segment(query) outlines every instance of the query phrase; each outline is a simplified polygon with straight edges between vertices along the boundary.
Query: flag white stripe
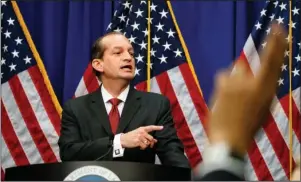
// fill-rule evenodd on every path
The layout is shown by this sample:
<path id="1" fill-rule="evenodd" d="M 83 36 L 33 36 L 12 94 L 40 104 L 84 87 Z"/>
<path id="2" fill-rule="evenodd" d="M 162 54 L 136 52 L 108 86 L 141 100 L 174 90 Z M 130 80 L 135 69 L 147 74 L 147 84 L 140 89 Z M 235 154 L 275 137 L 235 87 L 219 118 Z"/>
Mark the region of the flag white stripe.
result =
<path id="1" fill-rule="evenodd" d="M 245 167 L 245 168 L 249 170 L 245 170 L 245 172 L 246 180 L 250 180 L 252 181 L 256 179 L 258 179 L 253 166 L 250 159 L 249 155 L 246 156 L 246 162 L 247 160 Z M 256 178 L 252 175 L 255 174 Z"/>
<path id="2" fill-rule="evenodd" d="M 271 109 L 271 113 L 280 132 L 288 148 L 290 147 L 289 140 L 289 124 L 288 126 L 289 121 L 285 113 L 281 104 L 277 98 L 276 96 L 273 101 Z M 292 139 L 293 143 L 292 144 L 294 149 L 297 149 L 294 151 L 300 151 L 300 144 L 296 135 L 294 131 L 292 135 L 293 141 Z M 295 155 L 294 157 L 296 157 Z"/>
<path id="3" fill-rule="evenodd" d="M 77 88 L 75 93 L 75 97 L 78 97 L 88 93 L 88 91 L 85 84 L 84 79 L 84 77 L 82 77 Z"/>
<path id="4" fill-rule="evenodd" d="M 161 94 L 161 91 L 157 81 L 156 78 L 153 77 L 150 82 L 151 88 L 150 87 L 150 92 Z"/>
<path id="5" fill-rule="evenodd" d="M 43 161 L 37 147 L 33 141 L 33 139 L 30 134 L 16 102 L 11 89 L 8 83 L 8 82 L 2 84 L 2 94 L 6 97 L 2 97 L 3 103 L 6 109 L 8 117 L 10 120 L 12 124 L 14 130 L 26 155 L 30 163 L 30 164 L 39 163 L 43 163 Z"/>
<path id="6" fill-rule="evenodd" d="M 301 112 L 300 110 L 301 104 L 300 102 L 301 88 L 301 87 L 300 87 L 296 89 L 292 92 L 292 96 L 299 113 L 299 117 Z M 298 143 L 298 147 L 294 148 L 293 147 L 293 152 L 295 161 L 299 158 L 300 160 L 300 141 L 296 137 L 293 141 L 294 143 Z M 295 121 L 293 122 L 300 122 L 300 120 Z M 294 133 L 295 135 L 295 132 Z"/>
<path id="7" fill-rule="evenodd" d="M 203 127 L 201 123 L 201 121 L 195 108 L 189 92 L 185 82 L 182 74 L 178 67 L 168 70 L 167 73 L 168 75 L 175 94 L 184 116 L 187 122 L 187 124 L 193 137 L 200 152 L 201 154 L 204 150 L 204 146 L 207 142 L 207 137 Z"/>
<path id="8" fill-rule="evenodd" d="M 245 166 L 245 170 L 244 175 L 245 173 L 245 179 L 252 181 L 258 181 L 257 175 L 256 174 L 252 165 L 249 157 L 247 155 L 245 158 L 247 165 Z"/>
<path id="9" fill-rule="evenodd" d="M 2 134 L 1 136 L 1 165 L 3 168 L 4 169 L 11 167 L 16 166 L 15 162 L 12 157 L 9 150 L 8 149 L 8 148 L 5 141 L 4 140 Z"/>
<path id="10" fill-rule="evenodd" d="M 300 87 L 296 89 L 292 92 L 292 96 L 294 100 L 296 106 L 299 112 L 300 114 L 301 112 L 301 108 L 300 110 L 301 105 L 300 107 L 301 102 L 300 104 L 301 97 L 300 99 L 301 93 L 301 87 Z"/>
<path id="11" fill-rule="evenodd" d="M 250 67 L 254 75 L 256 75 L 258 70 L 259 70 L 260 66 L 260 58 L 257 51 L 251 35 L 252 34 L 250 34 L 247 40 L 243 49 L 243 51 L 246 57 Z"/>
<path id="12" fill-rule="evenodd" d="M 43 104 L 41 100 L 41 98 L 34 84 L 33 83 L 28 71 L 24 71 L 17 75 L 18 76 L 24 91 L 27 97 L 32 109 L 43 132 L 45 136 L 57 159 L 60 159 L 59 154 L 59 148 L 57 144 L 58 140 L 58 135 L 55 129 L 48 116 Z"/>

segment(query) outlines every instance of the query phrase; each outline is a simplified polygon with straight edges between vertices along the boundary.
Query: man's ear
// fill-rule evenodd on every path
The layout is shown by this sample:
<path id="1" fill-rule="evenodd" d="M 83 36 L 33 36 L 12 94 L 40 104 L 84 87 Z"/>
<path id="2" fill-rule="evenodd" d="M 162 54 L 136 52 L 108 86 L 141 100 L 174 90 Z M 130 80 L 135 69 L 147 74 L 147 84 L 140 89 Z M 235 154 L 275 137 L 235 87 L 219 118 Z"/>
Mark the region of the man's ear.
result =
<path id="1" fill-rule="evenodd" d="M 93 59 L 92 63 L 92 67 L 97 71 L 102 73 L 103 71 L 103 65 L 104 63 L 102 59 Z"/>

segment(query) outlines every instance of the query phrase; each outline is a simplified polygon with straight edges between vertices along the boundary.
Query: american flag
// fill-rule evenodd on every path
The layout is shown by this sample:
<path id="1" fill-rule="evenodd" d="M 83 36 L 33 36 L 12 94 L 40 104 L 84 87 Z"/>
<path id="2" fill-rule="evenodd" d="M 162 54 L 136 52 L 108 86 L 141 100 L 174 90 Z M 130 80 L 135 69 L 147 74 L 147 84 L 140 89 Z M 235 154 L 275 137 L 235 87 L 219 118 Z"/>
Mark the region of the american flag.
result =
<path id="1" fill-rule="evenodd" d="M 7 1 L 1 1 L 1 37 L 2 41 L 1 74 L 2 91 L 1 108 L 1 147 L 2 175 L 4 169 L 12 166 L 59 161 L 57 141 L 59 135 L 60 119 L 60 108 L 51 87 L 41 60 L 36 50 L 15 2 Z M 151 68 L 151 92 L 156 92 L 167 96 L 171 101 L 175 123 L 179 136 L 185 147 L 185 152 L 189 159 L 190 163 L 194 166 L 201 161 L 201 154 L 207 138 L 204 127 L 206 113 L 208 112 L 193 71 L 189 55 L 175 18 L 169 1 L 153 0 L 150 7 L 151 15 L 151 51 L 151 64 L 147 66 L 148 33 L 147 29 L 148 11 L 148 1 L 121 2 L 119 10 L 114 13 L 114 18 L 108 27 L 108 31 L 119 31 L 125 33 L 134 46 L 137 67 L 135 80 L 133 82 L 137 89 L 146 91 L 147 68 Z M 293 47 L 292 51 L 287 50 L 284 56 L 286 61 L 282 67 L 283 75 L 279 80 L 279 92 L 275 97 L 268 122 L 254 139 L 252 147 L 247 158 L 248 162 L 246 172 L 246 178 L 250 180 L 286 180 L 289 176 L 289 152 L 290 148 L 289 139 L 289 85 L 292 84 L 292 139 L 292 145 L 294 156 L 300 155 L 300 61 L 301 50 L 300 33 L 300 1 L 273 1 L 267 2 L 266 6 L 261 12 L 258 20 L 243 49 L 241 58 L 249 63 L 251 71 L 255 74 L 260 66 L 258 51 L 268 45 L 261 39 L 270 32 L 269 23 L 273 20 L 288 28 L 290 12 L 292 16 L 292 38 L 288 37 Z M 76 97 L 92 92 L 100 85 L 92 71 L 90 64 L 84 74 L 75 93 Z M 292 62 L 290 70 L 288 58 L 292 53 Z M 288 80 L 291 73 L 292 81 Z"/>
<path id="2" fill-rule="evenodd" d="M 60 108 L 47 76 L 45 69 L 32 41 L 16 2 L 12 1 L 1 1 L 1 67 L 1 123 L 1 176 L 2 180 L 6 168 L 16 166 L 41 163 L 56 162 L 60 160 L 57 142 L 59 134 L 60 122 Z"/>
<path id="3" fill-rule="evenodd" d="M 292 50 L 286 50 L 284 56 L 285 61 L 281 68 L 283 73 L 278 81 L 278 91 L 274 98 L 267 122 L 260 130 L 254 139 L 252 147 L 248 152 L 246 172 L 246 178 L 250 180 L 288 180 L 290 176 L 290 150 L 293 150 L 293 167 L 298 156 L 300 156 L 300 124 L 301 120 L 300 109 L 300 94 L 301 78 L 300 74 L 301 60 L 301 49 L 300 32 L 301 28 L 300 24 L 301 20 L 300 9 L 301 5 L 301 1 L 295 0 L 290 1 L 267 1 L 265 7 L 263 8 L 257 21 L 243 48 L 240 58 L 248 63 L 251 71 L 255 76 L 260 67 L 259 51 L 269 45 L 264 40 L 265 35 L 270 34 L 270 25 L 273 20 L 280 25 L 284 26 L 289 33 L 289 27 L 291 27 L 293 33 L 286 38 L 288 44 L 292 44 Z M 292 129 L 290 133 L 289 120 L 289 99 L 292 99 Z M 289 55 L 292 54 L 291 67 L 290 69 Z M 291 13 L 291 26 L 289 26 L 290 15 Z M 292 136 L 292 146 L 290 143 L 290 136 Z M 291 84 L 291 92 L 289 88 Z"/>
<path id="4" fill-rule="evenodd" d="M 162 94 L 169 98 L 172 106 L 172 112 L 178 135 L 185 147 L 185 152 L 192 166 L 194 166 L 201 161 L 201 153 L 207 137 L 203 125 L 205 121 L 205 116 L 208 110 L 200 90 L 194 77 L 194 73 L 189 65 L 191 61 L 185 47 L 185 43 L 181 41 L 182 37 L 176 26 L 176 20 L 173 16 L 169 2 L 160 0 L 150 1 L 150 8 L 151 14 L 150 18 L 151 28 L 150 35 L 148 34 L 148 1 L 125 1 L 121 2 L 120 7 L 114 14 L 113 18 L 107 29 L 108 32 L 113 31 L 123 32 L 130 40 L 135 50 L 136 74 L 132 84 L 139 90 L 147 91 L 147 70 L 149 66 L 151 74 L 150 85 L 150 91 Z M 83 76 L 75 93 L 76 97 L 92 92 L 99 86 L 98 82 L 92 71 L 91 65 L 89 65 Z M 148 37 L 150 36 L 150 55 L 151 53 L 150 65 L 147 61 Z"/>
<path id="5" fill-rule="evenodd" d="M 178 134 L 184 145 L 186 154 L 192 166 L 194 166 L 201 161 L 201 154 L 207 139 L 204 127 L 206 113 L 208 112 L 205 102 L 198 88 L 197 82 L 194 78 L 194 72 L 189 65 L 191 61 L 182 36 L 176 23 L 176 19 L 173 14 L 170 1 L 152 1 L 150 6 L 151 14 L 150 20 L 151 24 L 151 47 L 150 45 L 151 62 L 149 66 L 151 69 L 151 92 L 161 93 L 169 98 L 171 102 L 175 124 Z M 274 100 L 269 120 L 254 139 L 252 147 L 248 153 L 246 171 L 246 179 L 251 180 L 283 180 L 289 178 L 289 109 L 288 105 L 289 101 L 288 76 L 289 71 L 288 60 L 282 67 L 284 74 L 279 81 L 280 90 Z M 116 31 L 124 33 L 134 45 L 137 69 L 135 79 L 133 83 L 137 89 L 146 91 L 147 69 L 147 45 L 148 31 L 147 27 L 148 19 L 148 1 L 126 1 L 121 3 L 120 9 L 115 12 L 113 20 L 108 27 L 108 31 Z M 270 32 L 269 23 L 274 20 L 288 28 L 288 21 L 289 3 L 274 1 L 276 2 L 267 2 L 266 7 L 261 11 L 260 18 L 256 24 L 252 32 L 248 38 L 240 58 L 249 63 L 251 70 L 255 75 L 260 65 L 258 53 L 259 49 L 266 46 L 266 42 L 261 42 L 264 36 Z M 292 147 L 294 152 L 294 157 L 298 155 L 300 150 L 300 31 L 300 17 L 299 13 L 300 9 L 300 2 L 292 1 L 293 27 L 293 62 L 291 71 L 292 75 L 293 117 L 293 131 L 292 135 L 293 139 Z M 92 92 L 100 85 L 93 74 L 91 65 L 89 65 L 82 78 L 74 96 L 77 97 Z M 288 52 L 285 53 L 287 58 Z"/>

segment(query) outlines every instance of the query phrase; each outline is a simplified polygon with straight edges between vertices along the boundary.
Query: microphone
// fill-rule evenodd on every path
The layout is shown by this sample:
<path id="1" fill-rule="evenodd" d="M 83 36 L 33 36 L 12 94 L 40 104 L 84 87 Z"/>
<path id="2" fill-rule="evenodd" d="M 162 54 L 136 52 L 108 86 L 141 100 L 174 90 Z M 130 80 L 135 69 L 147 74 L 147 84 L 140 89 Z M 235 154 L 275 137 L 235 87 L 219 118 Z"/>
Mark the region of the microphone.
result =
<path id="1" fill-rule="evenodd" d="M 98 161 L 103 159 L 104 158 L 111 152 L 113 151 L 111 151 L 113 147 L 112 145 L 110 148 L 109 146 L 109 149 L 105 154 L 94 160 L 94 161 Z"/>
<path id="2" fill-rule="evenodd" d="M 111 135 L 109 138 L 109 144 L 107 145 L 109 148 L 107 152 L 96 159 L 93 161 L 98 161 L 103 159 L 104 158 L 108 155 L 109 155 L 110 151 L 111 153 L 113 148 L 113 143 L 114 135 Z"/>

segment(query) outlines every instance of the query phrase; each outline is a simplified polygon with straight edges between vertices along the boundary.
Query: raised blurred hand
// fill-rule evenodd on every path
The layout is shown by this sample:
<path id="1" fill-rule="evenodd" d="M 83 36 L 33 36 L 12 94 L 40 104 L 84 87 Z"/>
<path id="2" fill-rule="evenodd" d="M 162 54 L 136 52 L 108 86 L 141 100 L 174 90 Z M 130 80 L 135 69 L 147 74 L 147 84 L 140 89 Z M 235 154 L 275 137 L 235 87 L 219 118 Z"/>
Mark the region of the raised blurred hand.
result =
<path id="1" fill-rule="evenodd" d="M 267 38 L 267 46 L 260 54 L 261 65 L 258 74 L 254 76 L 248 71 L 248 67 L 244 61 L 238 60 L 236 65 L 235 72 L 230 75 L 230 71 L 224 71 L 218 75 L 215 84 L 215 91 L 212 100 L 214 103 L 214 109 L 209 117 L 208 128 L 208 136 L 211 143 L 226 142 L 229 144 L 233 151 L 242 156 L 244 155 L 250 144 L 252 139 L 265 120 L 273 98 L 276 92 L 277 85 L 277 81 L 280 77 L 281 69 L 280 69 L 284 59 L 283 57 L 287 44 L 285 40 L 286 33 L 282 27 L 277 25 L 272 25 L 271 32 Z"/>

